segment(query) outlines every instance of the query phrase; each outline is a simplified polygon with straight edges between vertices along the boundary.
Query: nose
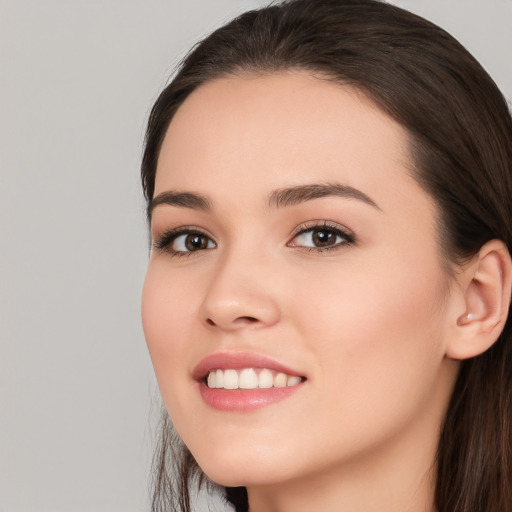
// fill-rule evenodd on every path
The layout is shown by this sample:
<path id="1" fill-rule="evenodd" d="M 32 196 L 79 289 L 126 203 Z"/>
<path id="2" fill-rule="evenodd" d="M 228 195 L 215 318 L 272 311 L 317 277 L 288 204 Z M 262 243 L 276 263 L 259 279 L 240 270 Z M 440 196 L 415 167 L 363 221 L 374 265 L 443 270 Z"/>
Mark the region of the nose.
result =
<path id="1" fill-rule="evenodd" d="M 268 327 L 277 323 L 281 315 L 278 298 L 274 292 L 272 270 L 270 265 L 232 254 L 223 258 L 212 272 L 212 277 L 207 288 L 200 310 L 202 320 L 208 328 L 221 330 L 234 331 L 247 328 Z"/>

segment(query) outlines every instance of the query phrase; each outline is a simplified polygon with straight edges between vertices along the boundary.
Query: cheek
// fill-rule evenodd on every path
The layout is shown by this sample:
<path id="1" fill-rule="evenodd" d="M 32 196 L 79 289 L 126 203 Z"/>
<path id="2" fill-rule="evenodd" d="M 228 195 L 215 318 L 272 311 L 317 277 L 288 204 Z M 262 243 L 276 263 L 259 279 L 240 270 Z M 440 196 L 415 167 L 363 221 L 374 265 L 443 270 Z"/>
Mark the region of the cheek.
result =
<path id="1" fill-rule="evenodd" d="M 344 265 L 321 272 L 303 272 L 300 279 L 291 279 L 301 284 L 289 295 L 294 298 L 292 307 L 297 308 L 294 317 L 302 320 L 300 330 L 322 333 L 318 341 L 338 339 L 340 343 L 334 344 L 328 342 L 326 348 L 357 354 L 363 347 L 374 348 L 379 346 L 405 343 L 411 345 L 404 338 L 406 334 L 427 335 L 425 328 L 429 331 L 439 326 L 442 318 L 443 303 L 447 293 L 441 269 L 435 262 L 407 262 L 402 256 L 395 265 L 385 262 L 374 264 L 363 261 L 356 263 L 349 261 Z"/>
<path id="2" fill-rule="evenodd" d="M 319 378 L 323 389 L 332 391 L 325 392 L 318 410 L 328 410 L 341 420 L 350 416 L 360 418 L 350 423 L 355 426 L 377 424 L 383 427 L 383 420 L 401 421 L 419 407 L 433 391 L 444 356 L 442 304 L 446 294 L 441 273 L 436 261 L 418 266 L 415 260 L 408 264 L 403 257 L 400 266 L 350 265 L 350 271 L 328 281 L 313 275 L 303 287 L 309 292 L 295 302 L 295 307 L 301 307 L 303 314 L 294 316 L 301 319 L 299 330 L 308 341 L 309 347 L 317 356 L 320 366 Z M 310 308 L 305 307 L 313 295 L 316 299 Z"/>
<path id="3" fill-rule="evenodd" d="M 146 276 L 142 296 L 142 322 L 146 340 L 161 392 L 166 406 L 170 400 L 180 397 L 181 393 L 170 393 L 170 390 L 178 390 L 188 383 L 187 374 L 188 370 L 184 364 L 186 353 L 191 350 L 185 340 L 190 339 L 187 335 L 192 327 L 191 305 L 194 300 L 193 287 L 174 281 L 161 266 L 150 263 Z"/>

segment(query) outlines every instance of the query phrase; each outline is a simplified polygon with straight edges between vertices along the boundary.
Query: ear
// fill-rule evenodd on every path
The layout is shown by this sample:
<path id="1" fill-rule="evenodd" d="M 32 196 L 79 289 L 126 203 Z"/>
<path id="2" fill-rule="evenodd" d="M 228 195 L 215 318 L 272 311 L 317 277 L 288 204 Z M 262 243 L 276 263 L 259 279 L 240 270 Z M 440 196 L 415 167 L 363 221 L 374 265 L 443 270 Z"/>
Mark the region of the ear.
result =
<path id="1" fill-rule="evenodd" d="M 457 278 L 463 298 L 456 314 L 455 335 L 450 337 L 447 345 L 446 356 L 459 360 L 474 357 L 484 352 L 495 343 L 503 329 L 507 319 L 511 297 L 512 280 L 512 266 L 511 257 L 505 244 L 499 240 L 492 240 L 484 245 L 470 263 Z"/>

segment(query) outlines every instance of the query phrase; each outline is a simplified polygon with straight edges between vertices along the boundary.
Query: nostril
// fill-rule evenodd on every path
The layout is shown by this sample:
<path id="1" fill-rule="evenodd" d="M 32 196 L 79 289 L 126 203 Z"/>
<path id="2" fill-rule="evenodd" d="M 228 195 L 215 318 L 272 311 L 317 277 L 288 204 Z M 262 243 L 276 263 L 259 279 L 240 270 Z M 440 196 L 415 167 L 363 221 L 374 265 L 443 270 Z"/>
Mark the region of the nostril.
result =
<path id="1" fill-rule="evenodd" d="M 224 329 L 237 329 L 254 326 L 262 323 L 260 319 L 256 317 L 250 316 L 231 316 L 227 315 L 224 317 L 220 314 L 217 316 L 213 315 L 209 317 L 207 315 L 204 320 L 205 325 L 212 327 Z"/>
<path id="2" fill-rule="evenodd" d="M 236 319 L 235 322 L 242 323 L 253 323 L 258 322 L 258 319 L 254 317 L 246 316 L 241 316 Z"/>

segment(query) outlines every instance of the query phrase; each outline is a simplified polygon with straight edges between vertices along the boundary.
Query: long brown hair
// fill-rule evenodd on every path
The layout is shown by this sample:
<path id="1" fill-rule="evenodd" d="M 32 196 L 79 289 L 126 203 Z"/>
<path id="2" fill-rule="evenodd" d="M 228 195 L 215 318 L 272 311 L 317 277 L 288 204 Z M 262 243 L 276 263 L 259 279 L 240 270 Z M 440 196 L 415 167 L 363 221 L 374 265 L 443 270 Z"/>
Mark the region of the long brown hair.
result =
<path id="1" fill-rule="evenodd" d="M 190 93 L 202 84 L 223 76 L 244 73 L 268 73 L 292 69 L 306 70 L 341 84 L 349 84 L 360 89 L 381 109 L 407 129 L 410 137 L 415 175 L 418 181 L 437 203 L 441 213 L 439 240 L 446 258 L 458 262 L 477 253 L 485 242 L 497 238 L 512 249 L 512 122 L 506 101 L 490 77 L 472 56 L 451 36 L 435 25 L 406 11 L 377 0 L 289 0 L 259 10 L 247 12 L 214 32 L 193 49 L 183 62 L 176 76 L 156 101 L 149 119 L 142 165 L 142 182 L 147 201 L 153 197 L 157 159 L 164 136 L 174 114 Z M 509 320 L 499 340 L 487 352 L 462 364 L 439 440 L 435 502 L 439 512 L 512 512 L 512 328 Z M 165 423 L 161 445 L 155 459 L 156 478 L 153 511 L 190 510 L 189 482 L 203 482 L 199 468 L 186 448 L 172 443 L 169 423 Z M 228 498 L 239 511 L 248 509 L 245 488 L 227 489 Z M 171 473 L 169 463 L 178 468 Z"/>

